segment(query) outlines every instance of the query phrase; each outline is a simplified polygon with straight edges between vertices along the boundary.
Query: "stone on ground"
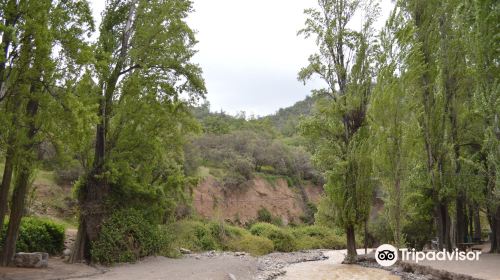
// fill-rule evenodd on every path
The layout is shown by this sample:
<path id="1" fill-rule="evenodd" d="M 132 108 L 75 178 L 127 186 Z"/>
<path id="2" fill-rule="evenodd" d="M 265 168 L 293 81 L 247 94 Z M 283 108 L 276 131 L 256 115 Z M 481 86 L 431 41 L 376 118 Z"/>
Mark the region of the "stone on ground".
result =
<path id="1" fill-rule="evenodd" d="M 34 268 L 44 268 L 48 267 L 48 257 L 49 257 L 48 253 L 38 252 L 33 253 L 29 253 L 19 252 L 21 253 L 16 253 L 14 257 L 14 263 L 17 267 Z"/>

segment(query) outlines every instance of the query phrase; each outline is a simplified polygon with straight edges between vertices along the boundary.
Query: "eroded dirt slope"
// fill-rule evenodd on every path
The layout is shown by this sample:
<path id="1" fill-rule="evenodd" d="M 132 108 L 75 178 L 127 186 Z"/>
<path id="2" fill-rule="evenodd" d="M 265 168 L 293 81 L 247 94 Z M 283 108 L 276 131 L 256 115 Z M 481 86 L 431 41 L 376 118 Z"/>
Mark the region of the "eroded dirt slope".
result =
<path id="1" fill-rule="evenodd" d="M 210 175 L 204 179 L 194 191 L 193 201 L 193 205 L 197 213 L 205 218 L 220 219 L 235 221 L 239 220 L 242 224 L 257 217 L 257 211 L 263 207 L 267 209 L 275 216 L 280 216 L 285 224 L 293 221 L 298 222 L 300 217 L 304 215 L 305 203 L 299 187 L 294 186 L 290 187 L 285 179 L 277 179 L 271 182 L 263 178 L 255 178 L 236 188 L 229 188 L 225 187 Z M 319 202 L 322 192 L 322 188 L 309 183 L 303 186 L 308 201 L 315 203 Z"/>

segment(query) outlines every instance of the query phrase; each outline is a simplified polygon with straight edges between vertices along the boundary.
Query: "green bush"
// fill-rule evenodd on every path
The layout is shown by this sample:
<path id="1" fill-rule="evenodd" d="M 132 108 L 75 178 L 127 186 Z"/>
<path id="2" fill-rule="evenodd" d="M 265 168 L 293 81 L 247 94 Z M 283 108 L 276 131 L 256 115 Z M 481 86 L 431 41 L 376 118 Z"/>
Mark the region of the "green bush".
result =
<path id="1" fill-rule="evenodd" d="M 246 234 L 248 234 L 245 230 L 239 227 L 229 225 L 224 223 L 214 222 L 209 222 L 209 223 L 205 225 L 207 226 L 213 238 L 219 243 L 221 248 L 225 249 L 224 243 L 228 240 L 237 238 L 241 237 Z"/>
<path id="2" fill-rule="evenodd" d="M 257 220 L 260 222 L 271 223 L 272 221 L 272 216 L 271 212 L 267 209 L 263 207 L 257 211 Z"/>
<path id="3" fill-rule="evenodd" d="M 269 210 L 264 207 L 261 207 L 257 212 L 257 221 L 260 222 L 269 223 L 273 224 L 277 226 L 283 226 L 283 222 L 280 216 L 273 216 Z"/>
<path id="4" fill-rule="evenodd" d="M 20 226 L 19 235 L 16 246 L 16 252 L 46 252 L 52 255 L 60 254 L 64 248 L 65 229 L 63 225 L 57 223 L 49 220 L 33 217 L 24 217 L 21 222 Z M 4 240 L 8 225 L 6 220 L 1 235 L 1 243 Z M 1 247 L 4 244 L 0 244 Z"/>
<path id="5" fill-rule="evenodd" d="M 210 226 L 199 221 L 185 220 L 173 224 L 168 227 L 172 235 L 175 236 L 174 243 L 173 245 L 178 248 L 182 247 L 194 251 L 198 251 L 213 250 L 222 249 L 219 243 L 215 237 L 213 237 L 217 235 L 217 229 L 215 229 L 215 225 Z"/>
<path id="6" fill-rule="evenodd" d="M 342 249 L 346 247 L 346 240 L 343 235 L 339 235 L 333 230 L 325 227 L 317 226 L 306 226 L 295 228 L 290 230 L 293 237 L 295 238 L 298 250 L 311 249 Z"/>
<path id="7" fill-rule="evenodd" d="M 241 237 L 237 239 L 231 240 L 228 243 L 228 249 L 232 251 L 244 251 L 256 256 L 263 255 L 270 253 L 274 251 L 274 247 L 273 243 L 270 239 L 263 237 L 246 234 Z"/>
<path id="8" fill-rule="evenodd" d="M 132 209 L 124 209 L 116 212 L 103 223 L 100 234 L 99 239 L 92 244 L 91 252 L 94 261 L 105 264 L 112 264 L 118 262 L 128 262 L 135 261 L 142 257 L 155 254 L 160 252 L 169 244 L 168 236 L 161 231 L 157 225 L 148 220 L 144 214 L 140 211 Z"/>
<path id="9" fill-rule="evenodd" d="M 265 237 L 273 241 L 274 246 L 275 250 L 283 252 L 290 252 L 295 250 L 296 246 L 295 241 L 292 235 L 285 230 L 274 225 L 267 223 L 255 223 L 250 229 L 250 231 L 253 235 Z"/>

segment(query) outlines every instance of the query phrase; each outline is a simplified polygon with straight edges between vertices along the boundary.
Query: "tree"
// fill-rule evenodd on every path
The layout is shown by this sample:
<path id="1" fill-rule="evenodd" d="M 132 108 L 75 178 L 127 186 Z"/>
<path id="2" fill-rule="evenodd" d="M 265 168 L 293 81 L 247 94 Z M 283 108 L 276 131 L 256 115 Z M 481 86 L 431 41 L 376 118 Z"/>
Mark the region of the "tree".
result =
<path id="1" fill-rule="evenodd" d="M 393 233 L 393 239 L 396 246 L 406 246 L 402 230 L 405 223 L 405 215 L 407 208 L 405 201 L 408 196 L 408 176 L 412 171 L 411 166 L 415 166 L 419 160 L 417 148 L 421 146 L 418 140 L 419 137 L 414 109 L 417 107 L 414 95 L 405 87 L 415 78 L 414 71 L 408 68 L 406 62 L 411 59 L 412 54 L 398 43 L 399 40 L 404 40 L 408 33 L 402 25 L 404 21 L 398 7 L 395 7 L 380 34 L 378 39 L 379 45 L 377 53 L 377 82 L 370 99 L 370 108 L 368 115 L 370 126 L 370 137 L 372 148 L 372 155 L 374 167 L 374 174 L 386 194 L 385 207 L 387 217 Z"/>
<path id="2" fill-rule="evenodd" d="M 59 2 L 45 1 L 24 1 L 18 3 L 17 10 L 18 29 L 15 33 L 20 44 L 16 44 L 10 52 L 18 59 L 9 62 L 10 69 L 9 78 L 16 82 L 6 90 L 6 112 L 9 116 L 11 121 L 7 131 L 7 151 L 4 175 L 7 179 L 2 186 L 2 200 L 7 201 L 3 194 L 8 192 L 13 171 L 15 176 L 10 215 L 8 227 L 2 250 L 1 264 L 6 266 L 10 263 L 15 252 L 16 245 L 21 219 L 24 213 L 25 201 L 30 185 L 32 175 L 36 166 L 36 151 L 37 143 L 45 138 L 50 137 L 52 118 L 57 118 L 50 109 L 55 107 L 53 103 L 64 106 L 67 98 L 61 95 L 67 94 L 73 83 L 80 77 L 79 65 L 85 64 L 86 45 L 81 37 L 93 28 L 88 3 L 84 1 L 63 1 Z M 53 48 L 60 48 L 59 61 L 51 57 Z M 2 219 L 5 209 L 2 204 Z"/>
<path id="3" fill-rule="evenodd" d="M 317 164 L 326 172 L 327 181 L 325 189 L 335 213 L 336 223 L 346 230 L 348 255 L 345 261 L 352 261 L 356 255 L 355 226 L 367 221 L 372 194 L 371 167 L 367 144 L 368 131 L 366 120 L 367 107 L 372 88 L 372 72 L 373 48 L 372 39 L 373 35 L 372 24 L 378 13 L 378 6 L 371 1 L 341 0 L 319 0 L 319 9 L 309 9 L 304 12 L 308 15 L 305 28 L 298 33 L 307 37 L 314 36 L 320 52 L 309 57 L 309 65 L 299 72 L 299 79 L 305 81 L 317 74 L 326 84 L 327 88 L 314 91 L 315 94 L 328 96 L 329 99 L 320 100 L 317 104 L 317 111 L 301 124 L 303 134 L 315 144 L 313 154 Z M 355 13 L 362 11 L 364 22 L 359 32 L 349 28 Z"/>
<path id="4" fill-rule="evenodd" d="M 422 106 L 419 121 L 421 127 L 426 155 L 427 183 L 430 187 L 429 192 L 434 204 L 434 213 L 440 248 L 451 250 L 451 242 L 450 235 L 451 219 L 449 213 L 449 208 L 452 191 L 450 180 L 451 171 L 449 144 L 446 137 L 447 125 L 447 101 L 445 92 L 441 86 L 439 62 L 440 58 L 440 40 L 438 11 L 442 8 L 439 2 L 431 1 L 400 1 L 399 4 L 414 35 L 402 44 L 409 45 L 416 54 L 408 66 L 418 71 L 418 80 L 411 86 L 420 97 Z"/>
<path id="5" fill-rule="evenodd" d="M 95 64 L 97 85 L 93 88 L 99 101 L 98 117 L 99 121 L 95 133 L 95 151 L 92 165 L 81 182 L 78 192 L 80 211 L 80 220 L 77 238 L 70 261 L 91 260 L 91 246 L 98 238 L 102 221 L 120 201 L 114 200 L 111 194 L 125 193 L 139 189 L 145 195 L 163 191 L 154 186 L 168 187 L 183 185 L 182 173 L 176 159 L 182 156 L 182 136 L 193 126 L 192 122 L 184 121 L 189 115 L 185 104 L 195 100 L 206 93 L 200 69 L 189 61 L 195 52 L 193 48 L 196 42 L 193 31 L 185 24 L 185 19 L 191 10 L 191 2 L 186 0 L 178 1 L 114 0 L 107 3 L 95 52 L 96 60 Z M 169 168 L 161 169 L 165 164 L 169 164 Z M 182 96 L 188 96 L 188 101 L 183 100 Z M 156 162 L 161 162 L 161 166 L 154 166 Z M 138 195 L 130 195 L 131 200 Z"/>
<path id="6" fill-rule="evenodd" d="M 500 18 L 500 3 L 496 1 L 474 1 L 461 6 L 465 29 L 464 34 L 468 44 L 467 53 L 470 60 L 471 72 L 474 80 L 473 101 L 475 113 L 483 123 L 478 126 L 482 135 L 478 141 L 481 157 L 480 173 L 484 176 L 484 186 L 485 206 L 493 237 L 492 241 L 491 252 L 500 253 L 500 197 L 499 193 L 500 151 L 500 84 L 499 79 L 500 69 L 498 61 L 499 55 L 498 38 L 499 34 L 498 25 Z"/>

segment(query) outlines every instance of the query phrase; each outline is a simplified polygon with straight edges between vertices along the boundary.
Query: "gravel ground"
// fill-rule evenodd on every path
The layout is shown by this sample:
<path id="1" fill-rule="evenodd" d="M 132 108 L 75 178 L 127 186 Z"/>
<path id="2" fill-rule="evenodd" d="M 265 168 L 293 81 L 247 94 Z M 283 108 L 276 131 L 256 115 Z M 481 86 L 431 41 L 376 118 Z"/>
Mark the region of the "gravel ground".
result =
<path id="1" fill-rule="evenodd" d="M 413 273 L 403 272 L 401 268 L 399 267 L 384 267 L 375 262 L 361 261 L 363 262 L 358 262 L 357 264 L 364 267 L 381 269 L 392 272 L 394 274 L 398 276 L 403 280 L 429 280 L 433 278 L 425 275 L 415 274 Z"/>
<path id="2" fill-rule="evenodd" d="M 288 265 L 297 263 L 313 261 L 318 261 L 327 259 L 322 250 L 310 250 L 308 251 L 304 251 L 288 253 L 272 253 L 258 258 L 258 273 L 255 279 L 262 280 L 267 280 L 274 279 L 277 277 L 286 273 L 285 269 Z"/>
<path id="3" fill-rule="evenodd" d="M 308 279 L 365 279 L 383 280 L 390 279 L 419 280 L 429 280 L 433 278 L 427 275 L 404 272 L 401 267 L 384 268 L 369 260 L 362 261 L 356 265 L 342 265 L 344 250 L 333 251 L 321 250 L 313 250 L 289 253 L 274 253 L 257 258 L 243 252 L 217 252 L 213 251 L 196 254 L 186 254 L 183 258 L 173 259 L 162 257 L 149 257 L 135 263 L 117 265 L 109 268 L 95 268 L 81 264 L 64 264 L 61 259 L 50 259 L 49 268 L 45 269 L 0 268 L 0 280 L 64 280 L 69 279 L 92 280 L 165 280 L 169 279 L 196 280 L 242 280 L 269 280 L 278 278 L 283 280 Z M 500 266 L 490 265 L 496 269 Z M 484 279 L 498 279 L 488 277 Z"/>

